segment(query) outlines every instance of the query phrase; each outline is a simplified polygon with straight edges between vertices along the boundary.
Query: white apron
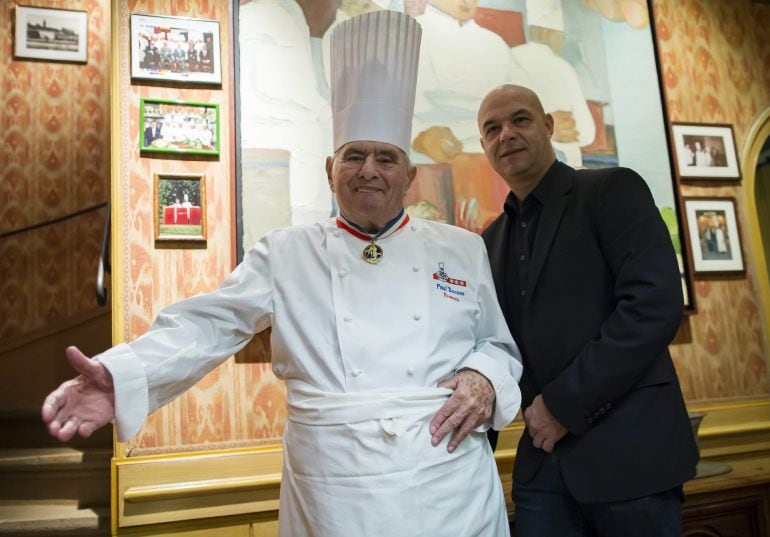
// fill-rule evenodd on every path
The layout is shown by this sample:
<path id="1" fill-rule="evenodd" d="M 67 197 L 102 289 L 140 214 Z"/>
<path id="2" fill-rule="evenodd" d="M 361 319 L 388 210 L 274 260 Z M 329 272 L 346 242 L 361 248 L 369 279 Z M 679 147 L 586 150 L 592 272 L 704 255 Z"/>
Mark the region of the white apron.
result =
<path id="1" fill-rule="evenodd" d="M 436 448 L 430 444 L 429 421 L 452 392 L 441 388 L 415 388 L 384 393 L 325 393 L 290 389 L 289 416 L 284 437 L 284 466 L 280 498 L 279 537 L 332 537 L 363 536 L 372 537 L 509 536 L 504 497 L 497 470 L 485 432 L 474 432 L 451 454 L 447 452 L 448 435 Z"/>

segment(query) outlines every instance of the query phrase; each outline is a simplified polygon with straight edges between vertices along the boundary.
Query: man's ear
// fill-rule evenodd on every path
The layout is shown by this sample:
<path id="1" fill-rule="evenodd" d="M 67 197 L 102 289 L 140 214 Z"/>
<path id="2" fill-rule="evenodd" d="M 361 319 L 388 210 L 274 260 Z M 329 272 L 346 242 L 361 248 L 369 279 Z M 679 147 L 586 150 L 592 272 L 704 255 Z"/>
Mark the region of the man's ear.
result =
<path id="1" fill-rule="evenodd" d="M 332 156 L 328 156 L 326 160 L 325 167 L 329 187 L 331 192 L 334 193 L 334 188 L 332 176 L 333 158 Z"/>
<path id="2" fill-rule="evenodd" d="M 550 139 L 553 135 L 554 131 L 554 121 L 553 117 L 550 113 L 546 113 L 544 118 L 548 133 Z"/>

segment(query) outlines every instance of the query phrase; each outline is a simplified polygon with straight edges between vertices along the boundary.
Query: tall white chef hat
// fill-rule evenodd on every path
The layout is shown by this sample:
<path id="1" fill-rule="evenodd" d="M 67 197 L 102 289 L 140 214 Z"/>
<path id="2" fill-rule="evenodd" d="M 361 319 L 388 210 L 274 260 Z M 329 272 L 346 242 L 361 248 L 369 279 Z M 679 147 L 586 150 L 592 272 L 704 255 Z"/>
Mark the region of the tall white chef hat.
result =
<path id="1" fill-rule="evenodd" d="M 349 19 L 337 25 L 331 36 L 331 95 L 335 151 L 350 141 L 376 141 L 389 143 L 409 153 L 416 87 L 420 43 L 422 30 L 415 19 L 402 13 L 393 11 L 373 11 Z"/>

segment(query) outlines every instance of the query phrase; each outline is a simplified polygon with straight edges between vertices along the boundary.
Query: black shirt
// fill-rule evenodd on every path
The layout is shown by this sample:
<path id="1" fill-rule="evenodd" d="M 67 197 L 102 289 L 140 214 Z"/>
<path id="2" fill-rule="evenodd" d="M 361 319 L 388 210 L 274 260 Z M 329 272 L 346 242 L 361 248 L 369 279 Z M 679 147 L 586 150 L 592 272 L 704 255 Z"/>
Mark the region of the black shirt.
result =
<path id="1" fill-rule="evenodd" d="M 531 259 L 534 247 L 535 237 L 544 205 L 547 201 L 549 189 L 556 165 L 552 165 L 540 181 L 520 204 L 511 191 L 506 199 L 503 209 L 508 217 L 508 243 L 505 258 L 505 296 L 508 303 L 508 325 L 516 343 L 523 341 L 521 330 L 523 311 L 529 293 L 528 282 Z"/>

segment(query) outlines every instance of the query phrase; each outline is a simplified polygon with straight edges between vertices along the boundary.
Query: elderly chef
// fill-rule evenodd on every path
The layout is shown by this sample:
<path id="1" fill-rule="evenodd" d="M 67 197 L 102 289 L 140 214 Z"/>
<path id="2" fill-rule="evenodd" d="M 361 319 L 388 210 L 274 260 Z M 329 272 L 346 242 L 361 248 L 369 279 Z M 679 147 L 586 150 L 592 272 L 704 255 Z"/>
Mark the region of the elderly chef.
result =
<path id="1" fill-rule="evenodd" d="M 46 399 L 41 412 L 51 434 L 63 441 L 78 433 L 85 436 L 114 418 L 121 441 L 135 434 L 149 413 L 166 404 L 247 343 L 254 334 L 272 325 L 272 369 L 287 385 L 288 418 L 284 436 L 284 467 L 281 487 L 279 534 L 284 537 L 357 535 L 508 536 L 505 503 L 493 456 L 484 431 L 491 426 L 498 430 L 513 419 L 519 407 L 520 358 L 498 306 L 482 239 L 457 227 L 408 218 L 402 200 L 416 173 L 407 158 L 421 30 L 414 18 L 384 10 L 354 17 L 338 25 L 332 37 L 332 98 L 335 154 L 326 163 L 329 184 L 341 207 L 340 217 L 315 225 L 276 230 L 263 237 L 218 290 L 179 302 L 163 310 L 148 332 L 131 343 L 121 344 L 90 360 L 72 346 L 66 353 L 80 376 L 63 384 Z"/>

